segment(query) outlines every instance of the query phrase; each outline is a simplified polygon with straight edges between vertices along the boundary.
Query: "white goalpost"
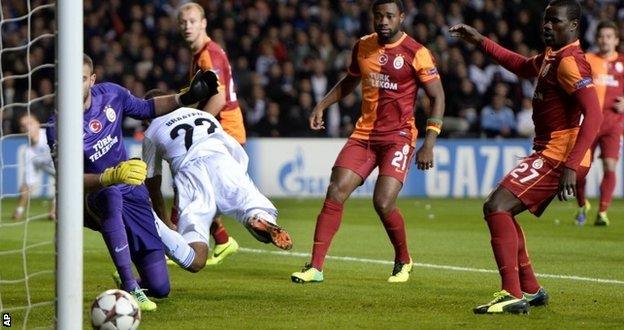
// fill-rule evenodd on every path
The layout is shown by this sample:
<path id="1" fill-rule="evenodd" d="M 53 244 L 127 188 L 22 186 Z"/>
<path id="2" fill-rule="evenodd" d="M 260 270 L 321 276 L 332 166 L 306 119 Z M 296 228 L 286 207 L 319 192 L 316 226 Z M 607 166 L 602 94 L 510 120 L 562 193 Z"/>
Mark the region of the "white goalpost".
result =
<path id="1" fill-rule="evenodd" d="M 83 163 L 83 145 L 82 130 L 83 114 L 82 91 L 83 35 L 83 0 L 57 0 L 57 22 L 58 26 L 57 45 L 57 107 L 58 111 L 57 132 L 58 136 L 57 177 L 58 216 L 56 242 L 57 246 L 57 264 L 56 268 L 57 306 L 56 312 L 58 329 L 76 329 L 82 327 L 83 275 Z"/>

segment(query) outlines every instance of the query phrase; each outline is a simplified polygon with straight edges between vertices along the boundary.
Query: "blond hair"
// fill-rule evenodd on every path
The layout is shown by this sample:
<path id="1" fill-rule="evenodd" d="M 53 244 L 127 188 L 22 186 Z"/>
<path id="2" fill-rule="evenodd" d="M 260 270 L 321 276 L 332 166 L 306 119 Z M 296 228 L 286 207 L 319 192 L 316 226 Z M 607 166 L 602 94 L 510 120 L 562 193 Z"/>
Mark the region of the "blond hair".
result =
<path id="1" fill-rule="evenodd" d="M 178 18 L 181 12 L 193 9 L 195 9 L 200 13 L 201 19 L 205 19 L 206 18 L 205 11 L 203 7 L 197 3 L 191 2 L 189 2 L 182 5 L 178 8 L 178 16 L 177 14 Z"/>

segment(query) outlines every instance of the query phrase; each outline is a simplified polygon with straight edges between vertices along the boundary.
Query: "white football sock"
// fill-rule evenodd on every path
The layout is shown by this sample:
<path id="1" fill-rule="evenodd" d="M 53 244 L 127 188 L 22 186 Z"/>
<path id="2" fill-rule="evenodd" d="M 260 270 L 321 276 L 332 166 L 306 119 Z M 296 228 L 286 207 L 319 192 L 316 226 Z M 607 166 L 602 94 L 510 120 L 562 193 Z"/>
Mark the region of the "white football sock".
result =
<path id="1" fill-rule="evenodd" d="M 165 251 L 168 257 L 185 269 L 191 265 L 195 257 L 195 252 L 188 244 L 184 238 L 177 232 L 171 229 L 156 216 L 156 225 L 158 233 L 165 247 Z"/>
<path id="2" fill-rule="evenodd" d="M 277 224 L 276 221 L 276 216 L 272 215 L 266 211 L 261 209 L 253 209 L 255 210 L 250 210 L 252 211 L 247 213 L 252 215 L 248 216 L 250 217 L 247 217 L 247 221 L 248 221 L 254 217 L 256 217 L 264 220 L 268 222 L 273 224 Z"/>

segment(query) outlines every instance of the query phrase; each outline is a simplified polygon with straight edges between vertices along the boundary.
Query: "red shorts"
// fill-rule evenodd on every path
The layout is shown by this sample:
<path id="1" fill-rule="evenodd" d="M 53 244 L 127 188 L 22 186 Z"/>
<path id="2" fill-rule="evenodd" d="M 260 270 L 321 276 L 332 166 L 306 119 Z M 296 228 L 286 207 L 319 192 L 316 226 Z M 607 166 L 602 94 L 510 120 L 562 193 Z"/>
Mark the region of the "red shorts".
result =
<path id="1" fill-rule="evenodd" d="M 510 191 L 515 196 L 526 206 L 529 211 L 539 217 L 557 194 L 559 185 L 559 180 L 564 167 L 563 162 L 554 160 L 536 153 L 533 153 L 524 159 L 502 179 L 499 185 Z M 577 171 L 577 179 L 586 175 L 589 169 L 588 167 L 579 167 Z"/>
<path id="2" fill-rule="evenodd" d="M 623 127 L 621 122 L 618 122 L 606 127 L 602 126 L 592 146 L 592 157 L 594 156 L 595 150 L 597 146 L 600 146 L 601 151 L 600 154 L 600 158 L 604 159 L 607 158 L 619 159 L 620 153 L 620 148 L 622 143 L 622 139 Z"/>
<path id="3" fill-rule="evenodd" d="M 334 167 L 340 167 L 349 169 L 353 171 L 361 177 L 363 181 L 368 177 L 375 167 L 379 166 L 379 175 L 391 176 L 403 183 L 409 170 L 414 152 L 414 148 L 410 145 L 409 140 L 399 141 L 372 141 L 350 138 L 349 139 L 337 157 Z"/>

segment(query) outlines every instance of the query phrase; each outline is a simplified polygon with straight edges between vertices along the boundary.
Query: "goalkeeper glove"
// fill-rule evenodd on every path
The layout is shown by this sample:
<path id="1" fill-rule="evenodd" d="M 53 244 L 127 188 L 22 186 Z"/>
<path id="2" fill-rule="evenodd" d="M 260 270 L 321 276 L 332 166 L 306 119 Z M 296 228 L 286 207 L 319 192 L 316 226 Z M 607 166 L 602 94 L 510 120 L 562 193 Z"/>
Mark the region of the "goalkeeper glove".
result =
<path id="1" fill-rule="evenodd" d="M 216 73 L 210 70 L 204 71 L 198 70 L 187 89 L 179 94 L 179 100 L 181 105 L 188 106 L 199 102 L 205 99 L 209 98 L 218 93 L 219 82 Z"/>
<path id="2" fill-rule="evenodd" d="M 139 185 L 145 180 L 147 173 L 147 167 L 146 163 L 139 159 L 132 159 L 120 162 L 120 163 L 114 167 L 107 168 L 100 176 L 100 183 L 106 187 L 115 184 L 122 183 L 120 184 Z"/>

